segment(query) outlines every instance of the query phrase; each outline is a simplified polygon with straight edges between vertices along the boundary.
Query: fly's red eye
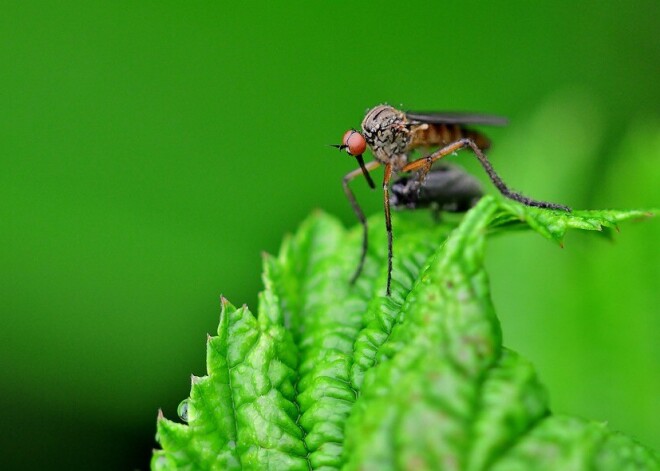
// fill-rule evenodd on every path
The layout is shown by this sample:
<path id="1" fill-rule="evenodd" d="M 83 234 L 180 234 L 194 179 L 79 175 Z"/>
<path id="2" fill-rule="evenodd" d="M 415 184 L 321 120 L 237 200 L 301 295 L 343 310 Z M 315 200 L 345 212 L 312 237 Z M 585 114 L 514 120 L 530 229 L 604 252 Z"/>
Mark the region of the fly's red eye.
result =
<path id="1" fill-rule="evenodd" d="M 346 148 L 349 154 L 354 156 L 361 155 L 365 152 L 366 148 L 366 141 L 362 135 L 358 132 L 354 130 L 348 130 L 344 135 L 342 139 L 342 143 Z"/>

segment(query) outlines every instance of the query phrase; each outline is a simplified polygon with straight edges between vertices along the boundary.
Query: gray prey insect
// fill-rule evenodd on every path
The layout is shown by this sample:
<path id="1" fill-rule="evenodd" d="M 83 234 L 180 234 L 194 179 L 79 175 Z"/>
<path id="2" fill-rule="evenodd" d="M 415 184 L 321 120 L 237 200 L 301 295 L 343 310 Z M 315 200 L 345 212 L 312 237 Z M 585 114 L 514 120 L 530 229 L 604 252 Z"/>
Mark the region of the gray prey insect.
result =
<path id="1" fill-rule="evenodd" d="M 388 270 L 386 292 L 388 297 L 391 293 L 392 261 L 393 252 L 390 201 L 390 184 L 393 175 L 412 173 L 418 188 L 423 188 L 424 182 L 434 163 L 444 157 L 465 148 L 472 151 L 498 190 L 506 197 L 529 206 L 569 211 L 567 206 L 532 199 L 509 189 L 495 171 L 484 153 L 491 146 L 487 136 L 469 127 L 473 125 L 492 125 L 499 126 L 507 124 L 507 119 L 498 116 L 442 112 L 404 112 L 383 103 L 369 110 L 362 121 L 361 132 L 354 129 L 347 131 L 342 138 L 342 144 L 333 146 L 356 158 L 360 168 L 348 173 L 343 179 L 343 189 L 363 227 L 362 250 L 358 266 L 351 280 L 351 284 L 357 280 L 363 268 L 368 246 L 367 221 L 348 183 L 362 173 L 371 189 L 376 187 L 369 173 L 380 166 L 384 165 L 383 196 L 386 228 L 388 239 Z M 439 147 L 438 149 L 420 158 L 410 161 L 412 151 L 419 148 Z M 365 164 L 363 155 L 368 147 L 376 159 Z"/>
<path id="2" fill-rule="evenodd" d="M 431 209 L 437 218 L 442 211 L 457 213 L 465 212 L 474 206 L 483 195 L 483 191 L 480 183 L 476 178 L 457 166 L 444 164 L 432 168 L 422 184 L 416 177 L 402 176 L 391 184 L 389 202 L 391 208 L 398 210 L 411 210 L 427 208 Z"/>

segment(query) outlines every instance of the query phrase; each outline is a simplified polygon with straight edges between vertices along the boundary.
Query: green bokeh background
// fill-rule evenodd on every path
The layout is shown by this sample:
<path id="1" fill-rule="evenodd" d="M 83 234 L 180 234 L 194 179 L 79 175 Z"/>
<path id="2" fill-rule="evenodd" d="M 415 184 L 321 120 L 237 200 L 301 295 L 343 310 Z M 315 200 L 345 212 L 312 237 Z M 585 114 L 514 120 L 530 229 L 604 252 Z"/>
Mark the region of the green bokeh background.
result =
<path id="1" fill-rule="evenodd" d="M 260 283 L 260 252 L 276 252 L 283 234 L 292 231 L 311 210 L 321 207 L 351 225 L 354 219 L 339 182 L 356 163 L 326 146 L 337 142 L 346 129 L 359 125 L 365 109 L 384 101 L 410 109 L 473 110 L 510 116 L 511 126 L 492 130 L 494 165 L 511 185 L 533 196 L 584 208 L 660 207 L 660 5 L 656 0 L 564 2 L 291 2 L 277 6 L 267 2 L 3 2 L 0 14 L 0 356 L 0 391 L 3 403 L 2 458 L 8 468 L 146 469 L 159 406 L 171 418 L 189 389 L 189 375 L 204 373 L 204 337 L 216 327 L 221 292 L 234 303 L 255 306 Z M 554 410 L 604 421 L 658 449 L 660 444 L 659 222 L 625 225 L 613 244 L 592 235 L 569 235 L 563 250 L 526 232 L 492 240 L 488 257 L 494 300 L 502 321 L 506 344 L 532 360 L 550 391 Z M 358 182 L 358 195 L 369 214 L 380 210 L 381 199 Z M 483 177 L 468 155 L 457 158 Z"/>

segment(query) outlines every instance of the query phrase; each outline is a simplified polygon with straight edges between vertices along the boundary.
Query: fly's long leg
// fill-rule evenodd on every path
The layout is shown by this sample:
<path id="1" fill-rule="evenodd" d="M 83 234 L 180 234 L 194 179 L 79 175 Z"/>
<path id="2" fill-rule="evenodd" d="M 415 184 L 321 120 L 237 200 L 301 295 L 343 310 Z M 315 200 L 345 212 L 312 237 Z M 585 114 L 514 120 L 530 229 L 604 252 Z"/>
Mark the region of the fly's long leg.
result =
<path id="1" fill-rule="evenodd" d="M 386 295 L 390 297 L 391 291 L 392 259 L 393 257 L 393 245 L 392 240 L 393 240 L 391 219 L 391 215 L 389 199 L 389 185 L 392 173 L 392 164 L 386 164 L 384 171 L 383 187 L 384 203 L 385 219 L 388 242 L 388 259 L 387 278 Z"/>
<path id="2" fill-rule="evenodd" d="M 469 147 L 473 152 L 493 183 L 503 196 L 529 206 L 570 211 L 569 207 L 563 205 L 542 201 L 534 200 L 514 191 L 510 190 L 496 172 L 485 155 L 472 139 L 463 138 L 442 148 L 435 152 L 412 162 L 406 165 L 402 168 L 402 172 L 419 171 L 419 178 L 421 182 L 430 170 L 432 164 L 436 161 L 463 148 Z"/>
<path id="3" fill-rule="evenodd" d="M 381 164 L 377 161 L 372 161 L 361 167 L 350 172 L 343 177 L 342 183 L 344 191 L 353 209 L 356 216 L 362 225 L 363 227 L 363 233 L 362 250 L 358 266 L 350 281 L 353 285 L 362 271 L 368 247 L 368 232 L 367 221 L 352 191 L 349 186 L 349 182 L 361 174 L 368 175 L 368 172 L 373 170 Z"/>

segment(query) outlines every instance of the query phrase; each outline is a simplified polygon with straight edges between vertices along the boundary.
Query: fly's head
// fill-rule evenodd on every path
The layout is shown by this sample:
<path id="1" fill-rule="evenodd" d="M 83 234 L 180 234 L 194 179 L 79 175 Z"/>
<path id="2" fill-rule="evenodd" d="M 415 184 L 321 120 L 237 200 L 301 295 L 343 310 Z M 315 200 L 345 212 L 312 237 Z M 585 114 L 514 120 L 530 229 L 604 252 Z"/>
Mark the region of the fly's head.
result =
<path id="1" fill-rule="evenodd" d="M 398 157 L 406 154 L 407 150 L 412 138 L 408 121 L 404 113 L 388 105 L 379 105 L 368 111 L 362 123 L 362 134 L 378 159 L 385 162 L 389 162 Z"/>
<path id="2" fill-rule="evenodd" d="M 330 146 L 337 148 L 341 151 L 345 151 L 349 155 L 355 157 L 369 185 L 372 189 L 376 187 L 364 162 L 363 154 L 367 147 L 367 143 L 363 135 L 354 129 L 352 129 L 345 132 L 342 140 L 342 144 Z"/>

